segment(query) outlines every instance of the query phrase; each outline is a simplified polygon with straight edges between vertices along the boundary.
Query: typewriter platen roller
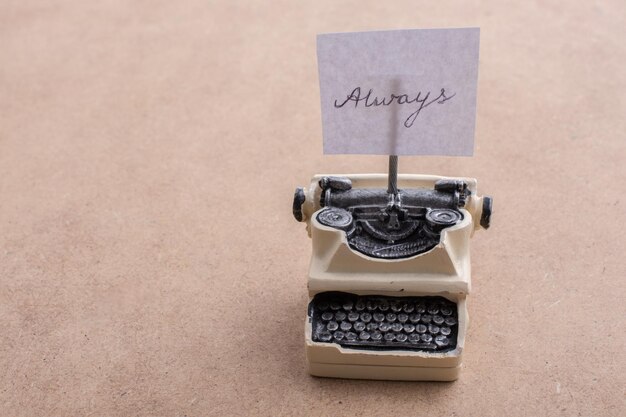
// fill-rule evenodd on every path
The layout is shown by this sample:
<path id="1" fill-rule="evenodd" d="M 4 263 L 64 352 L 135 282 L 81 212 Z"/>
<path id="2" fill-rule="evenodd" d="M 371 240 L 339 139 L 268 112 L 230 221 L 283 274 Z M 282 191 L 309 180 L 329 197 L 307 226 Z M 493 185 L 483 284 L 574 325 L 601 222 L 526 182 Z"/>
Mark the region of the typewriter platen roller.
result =
<path id="1" fill-rule="evenodd" d="M 489 227 L 492 204 L 491 198 L 477 196 L 475 179 L 417 175 L 401 175 L 397 177 L 397 190 L 384 189 L 388 176 L 380 174 L 365 175 L 334 175 L 314 177 L 309 187 L 296 189 L 293 206 L 294 218 L 306 222 L 313 247 L 308 283 L 310 300 L 305 329 L 307 360 L 310 373 L 319 376 L 378 379 L 433 380 L 455 380 L 458 376 L 468 321 L 466 299 L 470 286 L 469 239 L 475 230 Z"/>

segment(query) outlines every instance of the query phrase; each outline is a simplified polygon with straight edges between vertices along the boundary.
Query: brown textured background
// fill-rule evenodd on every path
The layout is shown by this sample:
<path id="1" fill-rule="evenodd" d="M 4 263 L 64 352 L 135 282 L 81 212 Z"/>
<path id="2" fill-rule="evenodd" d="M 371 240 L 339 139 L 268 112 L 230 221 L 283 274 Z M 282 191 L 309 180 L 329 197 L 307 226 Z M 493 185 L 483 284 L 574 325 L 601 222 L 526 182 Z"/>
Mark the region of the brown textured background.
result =
<path id="1" fill-rule="evenodd" d="M 0 416 L 448 415 L 465 416 L 617 416 L 626 414 L 625 298 L 626 112 L 626 4 L 622 0 L 549 3 L 542 1 L 421 2 L 337 1 L 292 2 L 180 1 L 2 1 L 0 5 Z M 307 184 L 312 173 L 385 172 L 386 157 L 322 156 L 315 36 L 318 32 L 480 25 L 481 53 L 475 158 L 401 157 L 400 172 L 478 177 L 480 192 L 495 196 L 493 228 L 473 238 L 473 292 L 470 299 L 471 326 L 461 379 L 454 383 L 406 383 L 315 379 L 304 370 L 303 333 L 310 240 L 289 213 L 294 186 Z"/>

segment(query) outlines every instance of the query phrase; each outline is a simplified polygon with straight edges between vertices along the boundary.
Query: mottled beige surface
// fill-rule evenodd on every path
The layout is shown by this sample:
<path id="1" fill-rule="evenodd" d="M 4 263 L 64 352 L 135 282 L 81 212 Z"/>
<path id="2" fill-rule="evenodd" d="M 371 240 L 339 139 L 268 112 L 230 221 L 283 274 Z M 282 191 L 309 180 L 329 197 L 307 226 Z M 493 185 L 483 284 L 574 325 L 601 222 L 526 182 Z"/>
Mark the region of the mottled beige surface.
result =
<path id="1" fill-rule="evenodd" d="M 233 1 L 2 1 L 0 5 L 0 416 L 162 416 L 295 415 L 617 416 L 626 414 L 625 290 L 626 66 L 626 4 L 623 0 L 574 2 L 519 1 L 505 2 L 260 1 L 253 4 Z M 400 171 L 478 177 L 480 192 L 495 196 L 493 228 L 473 238 L 474 287 L 470 300 L 471 325 L 461 380 L 451 384 L 328 380 L 309 377 L 304 370 L 303 325 L 310 240 L 290 212 L 293 187 L 306 184 L 313 173 L 385 171 L 385 157 L 322 156 L 315 40 L 316 32 L 473 25 L 482 27 L 476 154 L 474 158 L 401 157 Z"/>

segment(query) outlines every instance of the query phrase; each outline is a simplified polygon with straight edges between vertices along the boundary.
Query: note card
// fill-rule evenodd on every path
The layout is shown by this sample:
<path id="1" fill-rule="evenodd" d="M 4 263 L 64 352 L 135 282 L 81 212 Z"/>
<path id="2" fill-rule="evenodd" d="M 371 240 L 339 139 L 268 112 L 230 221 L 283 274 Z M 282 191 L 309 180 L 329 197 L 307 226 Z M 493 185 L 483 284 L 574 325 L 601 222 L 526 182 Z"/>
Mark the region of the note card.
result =
<path id="1" fill-rule="evenodd" d="M 473 155 L 479 47 L 479 28 L 461 28 L 457 29 L 429 29 L 319 34 L 317 42 L 324 148 L 325 154 L 443 155 L 466 156 Z"/>

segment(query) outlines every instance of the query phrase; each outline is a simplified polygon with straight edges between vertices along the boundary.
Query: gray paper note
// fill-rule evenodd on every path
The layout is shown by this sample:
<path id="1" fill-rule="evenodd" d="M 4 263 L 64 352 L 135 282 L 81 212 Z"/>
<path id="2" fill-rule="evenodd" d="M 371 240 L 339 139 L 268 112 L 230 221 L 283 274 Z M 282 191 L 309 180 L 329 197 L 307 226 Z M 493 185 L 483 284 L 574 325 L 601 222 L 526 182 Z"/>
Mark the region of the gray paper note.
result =
<path id="1" fill-rule="evenodd" d="M 479 44 L 479 28 L 462 28 L 458 29 L 427 29 L 328 34 L 318 34 L 317 45 L 324 144 L 324 154 L 464 155 L 473 155 Z"/>

